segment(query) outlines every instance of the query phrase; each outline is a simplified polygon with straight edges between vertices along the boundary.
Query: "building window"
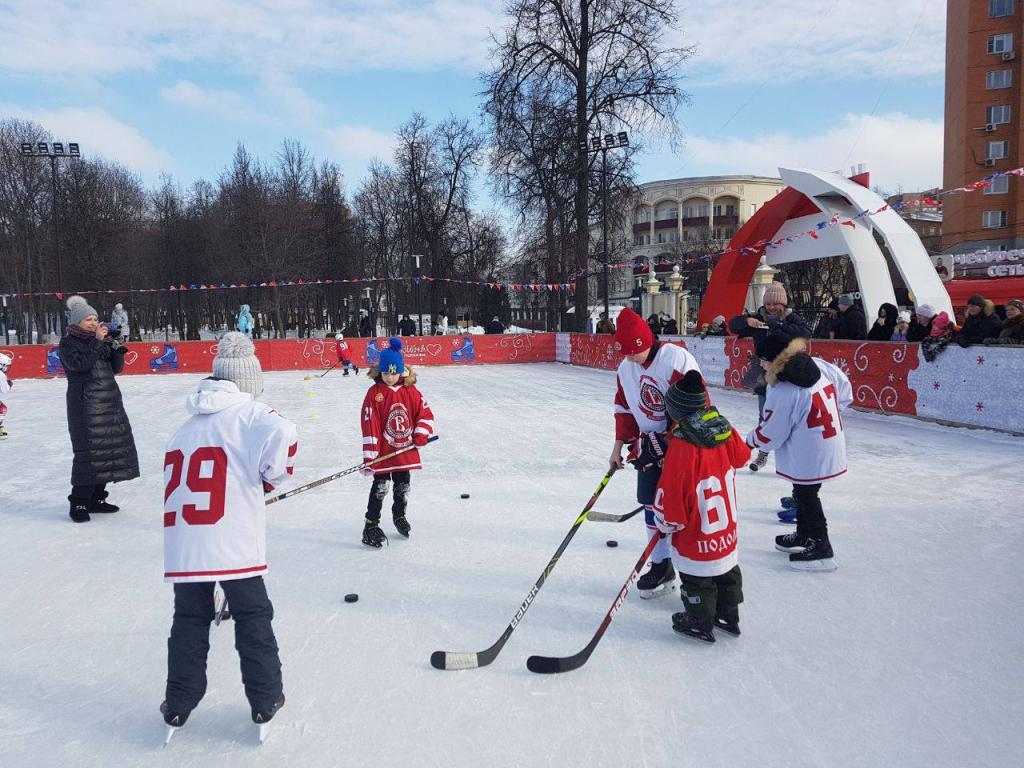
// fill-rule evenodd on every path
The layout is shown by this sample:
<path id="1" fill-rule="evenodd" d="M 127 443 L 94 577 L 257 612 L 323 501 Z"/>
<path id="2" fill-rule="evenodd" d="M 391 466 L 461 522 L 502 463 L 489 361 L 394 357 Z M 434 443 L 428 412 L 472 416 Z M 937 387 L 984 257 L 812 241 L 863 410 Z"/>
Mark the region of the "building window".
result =
<path id="1" fill-rule="evenodd" d="M 675 220 L 678 218 L 678 210 L 677 206 L 672 208 L 664 209 L 659 209 L 656 213 L 656 221 Z"/>
<path id="2" fill-rule="evenodd" d="M 990 71 L 986 73 L 986 90 L 1009 88 L 1012 86 L 1012 69 Z"/>
<path id="3" fill-rule="evenodd" d="M 665 233 L 661 232 L 660 232 L 658 233 L 657 234 L 657 243 L 661 244 L 665 242 Z"/>
<path id="4" fill-rule="evenodd" d="M 999 54 L 1012 51 L 1013 47 L 1013 37 L 1012 33 L 992 35 L 988 37 L 987 50 L 988 54 Z"/>
<path id="5" fill-rule="evenodd" d="M 1009 177 L 1004 175 L 1005 176 L 998 176 L 990 180 L 991 182 L 990 186 L 984 187 L 983 194 L 987 195 L 1006 194 L 1009 192 L 1008 187 Z"/>
<path id="6" fill-rule="evenodd" d="M 708 214 L 708 205 L 700 205 L 698 206 L 686 206 L 684 209 L 684 218 L 692 219 L 693 218 L 707 218 Z"/>
<path id="7" fill-rule="evenodd" d="M 668 243 L 678 243 L 678 234 L 675 230 L 668 233 Z"/>
<path id="8" fill-rule="evenodd" d="M 736 206 L 732 203 L 727 205 L 714 205 L 714 214 L 716 217 L 725 215 L 726 216 L 736 216 Z"/>
<path id="9" fill-rule="evenodd" d="M 1009 155 L 1009 141 L 991 141 L 987 142 L 986 159 L 995 160 L 1006 159 Z"/>
<path id="10" fill-rule="evenodd" d="M 1010 105 L 1001 105 L 999 106 L 989 106 L 986 110 L 986 123 L 996 125 L 1010 123 Z"/>
<path id="11" fill-rule="evenodd" d="M 1012 16 L 1014 12 L 1014 5 L 1013 0 L 989 0 L 989 18 L 995 18 Z"/>
<path id="12" fill-rule="evenodd" d="M 647 208 L 636 211 L 635 219 L 635 223 L 646 223 L 650 221 L 651 215 L 651 210 Z"/>
<path id="13" fill-rule="evenodd" d="M 755 203 L 751 203 L 750 206 L 750 215 L 752 216 L 756 213 L 757 209 L 757 204 Z"/>
<path id="14" fill-rule="evenodd" d="M 983 228 L 999 228 L 1007 226 L 1007 211 L 985 211 L 983 214 Z"/>

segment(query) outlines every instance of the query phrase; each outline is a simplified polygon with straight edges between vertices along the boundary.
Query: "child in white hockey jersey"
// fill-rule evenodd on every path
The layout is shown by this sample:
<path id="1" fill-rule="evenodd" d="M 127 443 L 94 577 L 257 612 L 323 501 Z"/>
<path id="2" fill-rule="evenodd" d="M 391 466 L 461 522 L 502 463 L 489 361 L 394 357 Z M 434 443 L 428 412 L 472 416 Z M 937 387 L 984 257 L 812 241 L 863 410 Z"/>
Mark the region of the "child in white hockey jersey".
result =
<path id="1" fill-rule="evenodd" d="M 818 496 L 822 483 L 840 476 L 847 471 L 847 457 L 842 413 L 853 401 L 849 378 L 837 366 L 806 354 L 806 340 L 774 331 L 759 343 L 756 350 L 766 370 L 767 396 L 760 424 L 745 438 L 750 447 L 766 451 L 776 451 L 776 473 L 793 483 L 793 495 L 797 508 L 797 532 L 776 537 L 776 549 L 789 553 L 790 567 L 799 570 L 835 571 L 832 546 L 829 539 L 826 519 Z"/>
<path id="2" fill-rule="evenodd" d="M 8 372 L 14 360 L 6 353 L 0 353 L 0 396 L 4 395 L 10 392 L 13 385 L 13 380 L 8 376 Z M 9 435 L 3 422 L 7 412 L 7 406 L 1 398 L 0 400 L 0 440 L 4 439 Z"/>
<path id="3" fill-rule="evenodd" d="M 262 577 L 267 570 L 265 493 L 291 475 L 297 446 L 296 426 L 267 405 L 253 401 L 262 391 L 262 371 L 251 340 L 240 332 L 229 332 L 220 340 L 211 378 L 202 380 L 186 402 L 190 417 L 168 442 L 165 457 L 164 548 L 165 580 L 174 584 L 174 617 L 168 642 L 168 671 L 165 700 L 160 709 L 168 726 L 182 726 L 205 693 L 210 624 L 214 618 L 214 585 L 221 583 L 235 627 L 235 645 L 240 658 L 242 679 L 255 724 L 267 723 L 284 703 L 280 658 L 272 626 L 273 610 Z"/>

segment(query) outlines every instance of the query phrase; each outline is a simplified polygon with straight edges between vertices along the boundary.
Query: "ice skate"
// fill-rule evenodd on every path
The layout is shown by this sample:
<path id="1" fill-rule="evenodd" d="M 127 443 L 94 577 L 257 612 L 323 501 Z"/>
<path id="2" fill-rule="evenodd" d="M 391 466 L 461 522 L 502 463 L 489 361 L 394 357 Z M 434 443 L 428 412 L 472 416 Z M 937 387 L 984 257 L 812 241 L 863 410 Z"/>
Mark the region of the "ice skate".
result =
<path id="1" fill-rule="evenodd" d="M 676 575 L 670 559 L 666 559 L 659 563 L 653 563 L 649 569 L 637 582 L 637 587 L 640 597 L 644 599 L 649 599 L 661 596 L 675 589 L 675 583 Z"/>
<path id="2" fill-rule="evenodd" d="M 795 532 L 775 537 L 775 547 L 778 551 L 788 553 L 796 553 L 801 552 L 807 548 L 809 544 L 808 538 Z"/>
<path id="3" fill-rule="evenodd" d="M 379 549 L 388 541 L 387 537 L 381 529 L 376 523 L 367 523 L 364 528 L 362 539 L 362 544 Z"/>
<path id="4" fill-rule="evenodd" d="M 679 612 L 672 615 L 673 629 L 676 633 L 703 641 L 709 643 L 715 643 L 715 638 L 713 632 L 713 623 L 711 619 L 697 619 L 684 612 Z"/>
<path id="5" fill-rule="evenodd" d="M 280 709 L 284 706 L 286 700 L 283 692 L 270 709 L 266 711 L 252 711 L 252 721 L 259 727 L 258 736 L 260 744 L 263 744 L 269 734 L 269 723 Z"/>
<path id="6" fill-rule="evenodd" d="M 783 509 L 776 513 L 780 524 L 785 524 L 789 525 L 796 524 L 797 520 L 797 510 L 794 508 L 790 509 Z"/>
<path id="7" fill-rule="evenodd" d="M 165 747 L 169 744 L 175 733 L 179 729 L 185 724 L 189 716 L 190 712 L 180 713 L 170 711 L 165 700 L 160 706 L 160 711 L 163 716 L 166 727 L 165 737 L 163 746 Z"/>
<path id="8" fill-rule="evenodd" d="M 8 431 L 4 425 L 0 425 L 0 440 L 7 439 L 9 435 Z"/>
<path id="9" fill-rule="evenodd" d="M 722 630 L 734 636 L 740 636 L 739 619 L 739 613 L 737 605 L 729 607 L 720 607 L 718 610 L 714 619 L 714 628 Z"/>
<path id="10" fill-rule="evenodd" d="M 399 534 L 406 538 L 410 537 L 411 526 L 404 514 L 393 519 L 393 523 L 395 528 Z"/>
<path id="11" fill-rule="evenodd" d="M 767 462 L 769 454 L 763 451 L 759 451 L 755 460 L 749 464 L 749 468 L 751 471 L 756 472 L 765 466 Z"/>
<path id="12" fill-rule="evenodd" d="M 795 570 L 821 572 L 831 572 L 837 569 L 830 543 L 827 539 L 823 540 L 808 539 L 806 548 L 801 551 L 790 554 L 790 567 Z"/>

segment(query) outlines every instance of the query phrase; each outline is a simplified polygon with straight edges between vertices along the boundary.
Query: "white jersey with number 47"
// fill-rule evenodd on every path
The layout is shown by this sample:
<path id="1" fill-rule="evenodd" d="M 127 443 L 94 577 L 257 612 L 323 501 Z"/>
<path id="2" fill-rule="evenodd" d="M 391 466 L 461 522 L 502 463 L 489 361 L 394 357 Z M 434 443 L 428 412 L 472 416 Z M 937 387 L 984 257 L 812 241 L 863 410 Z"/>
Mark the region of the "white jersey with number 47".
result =
<path id="1" fill-rule="evenodd" d="M 165 582 L 223 581 L 254 577 L 266 573 L 266 511 L 264 492 L 291 475 L 297 446 L 296 426 L 268 406 L 254 401 L 229 381 L 205 379 L 188 399 L 187 409 L 193 416 L 176 432 L 167 445 L 164 463 L 165 482 L 164 525 Z"/>
<path id="2" fill-rule="evenodd" d="M 842 413 L 853 401 L 851 384 L 845 373 L 834 365 L 818 358 L 812 358 L 821 375 L 812 386 L 802 387 L 787 381 L 781 381 L 769 386 L 760 424 L 745 438 L 749 446 L 765 451 L 775 451 L 776 473 L 796 484 L 816 484 L 839 476 L 847 472 L 847 455 Z"/>

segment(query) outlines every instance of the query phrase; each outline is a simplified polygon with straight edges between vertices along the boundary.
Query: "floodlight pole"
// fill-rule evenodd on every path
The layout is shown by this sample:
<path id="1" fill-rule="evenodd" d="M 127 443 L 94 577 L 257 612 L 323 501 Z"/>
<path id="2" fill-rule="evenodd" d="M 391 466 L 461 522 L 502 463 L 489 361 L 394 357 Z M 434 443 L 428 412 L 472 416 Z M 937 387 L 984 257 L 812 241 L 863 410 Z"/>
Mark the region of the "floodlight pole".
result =
<path id="1" fill-rule="evenodd" d="M 421 260 L 422 256 L 418 254 L 412 254 L 415 261 L 416 273 L 415 292 L 416 310 L 418 317 L 419 336 L 424 336 L 421 299 Z"/>
<path id="2" fill-rule="evenodd" d="M 606 318 L 610 319 L 609 292 L 610 272 L 608 248 L 608 226 L 607 211 L 608 199 L 607 176 L 607 153 L 609 149 L 625 148 L 629 146 L 628 132 L 623 131 L 615 135 L 606 133 L 603 139 L 600 135 L 592 137 L 589 145 L 581 144 L 581 148 L 591 154 L 600 152 L 602 156 L 601 181 L 602 193 L 602 252 L 604 284 L 603 289 L 603 295 L 604 311 Z"/>

